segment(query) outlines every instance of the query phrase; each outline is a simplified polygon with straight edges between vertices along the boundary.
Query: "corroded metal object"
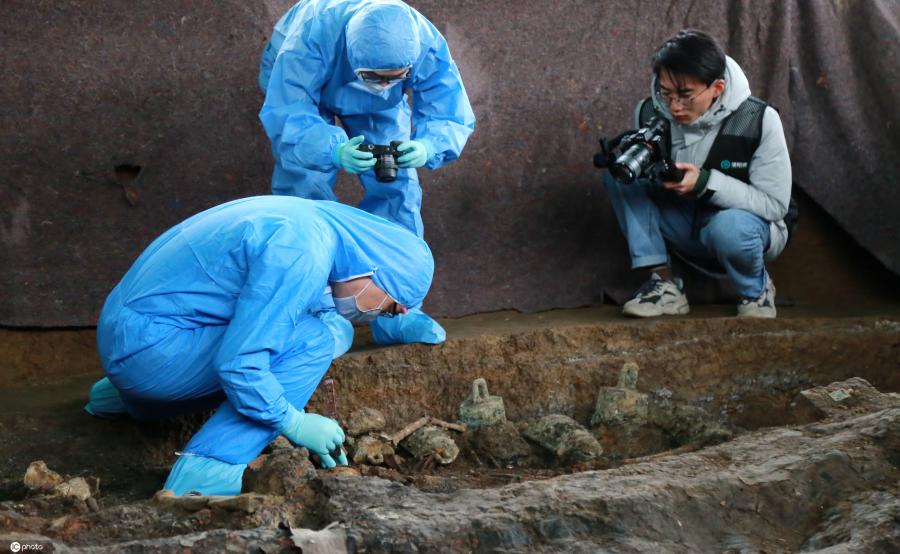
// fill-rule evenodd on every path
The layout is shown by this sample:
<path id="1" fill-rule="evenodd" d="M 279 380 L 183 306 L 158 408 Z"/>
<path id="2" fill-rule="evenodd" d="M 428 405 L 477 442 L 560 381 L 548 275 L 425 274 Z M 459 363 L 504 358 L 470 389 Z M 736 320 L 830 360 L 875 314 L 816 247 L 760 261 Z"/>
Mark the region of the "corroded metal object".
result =
<path id="1" fill-rule="evenodd" d="M 531 450 L 527 442 L 522 438 L 516 425 L 508 420 L 487 426 L 483 426 L 477 429 L 471 434 L 470 443 L 477 453 L 487 458 L 489 462 L 502 466 L 516 465 L 529 456 Z"/>
<path id="2" fill-rule="evenodd" d="M 595 406 L 595 410 L 590 423 L 592 427 L 600 425 L 643 424 L 648 421 L 649 401 L 647 395 L 636 391 L 636 387 L 639 371 L 637 364 L 630 362 L 626 362 L 620 371 L 617 387 L 604 387 L 599 390 Z"/>
<path id="3" fill-rule="evenodd" d="M 385 460 L 385 456 L 393 455 L 395 452 L 393 447 L 389 441 L 376 436 L 367 435 L 360 438 L 356 441 L 353 457 L 353 462 L 358 464 L 363 463 L 370 465 L 382 465 Z"/>
<path id="4" fill-rule="evenodd" d="M 505 410 L 502 397 L 489 395 L 485 379 L 479 378 L 472 382 L 472 394 L 459 405 L 459 418 L 468 428 L 473 430 L 483 426 L 495 424 L 506 420 Z"/>
<path id="5" fill-rule="evenodd" d="M 326 403 L 326 415 L 331 418 L 339 421 L 340 419 L 338 411 L 334 380 L 329 374 L 323 379 L 322 384 L 324 388 Z"/>
<path id="6" fill-rule="evenodd" d="M 589 461 L 597 458 L 603 454 L 603 448 L 592 434 L 570 417 L 559 414 L 551 414 L 528 426 L 524 433 L 525 437 L 551 452 L 558 458 L 561 463 L 569 463 Z"/>
<path id="7" fill-rule="evenodd" d="M 617 387 L 636 390 L 636 387 L 639 374 L 639 368 L 637 364 L 629 361 L 624 363 L 620 371 Z"/>
<path id="8" fill-rule="evenodd" d="M 460 452 L 458 447 L 446 430 L 436 426 L 426 426 L 419 429 L 411 435 L 401 444 L 418 460 L 432 459 L 441 464 L 448 464 L 454 461 Z"/>

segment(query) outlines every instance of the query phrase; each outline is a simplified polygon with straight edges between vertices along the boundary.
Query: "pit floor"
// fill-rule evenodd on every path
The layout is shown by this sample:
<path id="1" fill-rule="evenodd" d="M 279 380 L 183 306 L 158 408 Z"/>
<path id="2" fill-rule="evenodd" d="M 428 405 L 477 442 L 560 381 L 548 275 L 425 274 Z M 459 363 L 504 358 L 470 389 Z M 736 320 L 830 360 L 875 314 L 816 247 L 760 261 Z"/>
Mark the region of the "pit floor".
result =
<path id="1" fill-rule="evenodd" d="M 154 434 L 136 433 L 134 423 L 127 420 L 109 422 L 97 420 L 84 412 L 83 408 L 89 386 L 102 375 L 98 365 L 96 371 L 58 376 L 52 382 L 27 386 L 0 388 L 0 452 L 0 500 L 21 495 L 21 479 L 29 462 L 43 459 L 51 469 L 63 474 L 101 477 L 103 494 L 112 503 L 149 497 L 159 488 L 166 475 L 166 463 L 162 459 L 156 465 L 135 457 L 135 453 L 146 451 Z M 449 341 L 474 337 L 514 335 L 535 330 L 573 326 L 647 326 L 647 321 L 621 318 L 618 307 L 604 307 L 534 313 L 496 312 L 440 321 L 448 332 Z M 817 320 L 882 316 L 892 319 L 900 318 L 900 303 L 885 303 L 861 309 L 858 305 L 852 310 L 848 306 L 830 308 L 793 306 L 779 308 L 779 319 L 783 321 L 811 318 Z M 732 320 L 735 306 L 710 305 L 693 307 L 689 315 L 664 318 L 668 321 L 680 321 L 689 326 L 720 318 Z M 374 352 L 383 348 L 372 344 L 365 328 L 358 331 L 352 352 Z M 92 329 L 71 332 L 93 334 Z"/>

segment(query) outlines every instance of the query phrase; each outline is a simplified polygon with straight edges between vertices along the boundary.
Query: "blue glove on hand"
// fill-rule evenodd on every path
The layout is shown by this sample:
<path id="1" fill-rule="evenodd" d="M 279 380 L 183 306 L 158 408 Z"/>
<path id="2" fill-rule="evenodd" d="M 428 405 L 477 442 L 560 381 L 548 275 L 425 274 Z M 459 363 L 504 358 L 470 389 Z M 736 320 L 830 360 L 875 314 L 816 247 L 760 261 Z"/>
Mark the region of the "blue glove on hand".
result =
<path id="1" fill-rule="evenodd" d="M 397 159 L 399 168 L 416 168 L 424 166 L 430 156 L 427 146 L 424 142 L 412 140 L 401 143 L 396 149 L 404 154 Z"/>
<path id="2" fill-rule="evenodd" d="M 281 433 L 294 444 L 306 448 L 312 453 L 316 454 L 325 468 L 332 468 L 336 466 L 336 462 L 329 453 L 340 448 L 337 463 L 347 466 L 347 458 L 340 446 L 345 441 L 345 435 L 339 424 L 335 420 L 315 414 L 302 412 L 290 407 L 282 425 Z"/>
<path id="3" fill-rule="evenodd" d="M 376 160 L 371 152 L 365 152 L 358 150 L 358 146 L 364 142 L 364 136 L 360 135 L 336 146 L 332 155 L 333 162 L 339 167 L 352 174 L 362 173 L 372 168 L 376 164 Z"/>

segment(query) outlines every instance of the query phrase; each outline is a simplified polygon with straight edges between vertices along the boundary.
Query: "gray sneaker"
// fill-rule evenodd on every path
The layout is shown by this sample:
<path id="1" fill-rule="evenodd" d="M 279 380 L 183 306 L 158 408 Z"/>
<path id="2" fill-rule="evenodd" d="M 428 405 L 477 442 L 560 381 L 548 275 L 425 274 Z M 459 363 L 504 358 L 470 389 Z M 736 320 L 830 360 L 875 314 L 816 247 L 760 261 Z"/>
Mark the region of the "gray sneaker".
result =
<path id="1" fill-rule="evenodd" d="M 635 294 L 633 298 L 624 304 L 622 312 L 625 316 L 640 317 L 653 317 L 663 315 L 687 314 L 690 310 L 688 301 L 683 291 L 683 281 L 678 278 L 667 280 L 661 278 L 656 273 L 652 273 L 651 278 L 642 285 Z"/>
<path id="2" fill-rule="evenodd" d="M 767 275 L 766 286 L 757 299 L 742 299 L 739 303 L 737 309 L 737 315 L 741 317 L 772 318 L 776 318 L 775 293 L 775 288 L 771 278 Z"/>

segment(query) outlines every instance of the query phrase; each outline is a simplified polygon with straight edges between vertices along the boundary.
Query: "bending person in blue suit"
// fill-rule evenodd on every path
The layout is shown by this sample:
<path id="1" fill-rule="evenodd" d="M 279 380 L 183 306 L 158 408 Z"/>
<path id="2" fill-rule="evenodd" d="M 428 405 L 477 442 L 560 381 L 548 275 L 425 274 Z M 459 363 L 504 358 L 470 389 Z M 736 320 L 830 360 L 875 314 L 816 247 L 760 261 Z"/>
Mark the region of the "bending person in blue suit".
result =
<path id="1" fill-rule="evenodd" d="M 434 260 L 426 243 L 402 227 L 352 207 L 334 203 L 268 196 L 236 200 L 200 213 L 165 232 L 144 251 L 105 301 L 97 329 L 98 351 L 107 376 L 93 386 L 86 410 L 102 418 L 126 414 L 143 421 L 215 408 L 215 412 L 180 453 L 164 487 L 180 495 L 193 491 L 208 495 L 238 495 L 244 468 L 279 434 L 316 454 L 326 468 L 347 461 L 340 447 L 345 435 L 335 420 L 302 411 L 336 354 L 333 335 L 315 315 L 321 293 L 330 283 L 338 313 L 349 320 L 362 322 L 402 314 L 421 303 L 431 284 Z"/>
<path id="2" fill-rule="evenodd" d="M 336 200 L 333 190 L 339 168 L 359 176 L 365 192 L 359 208 L 404 226 L 421 237 L 424 231 L 420 213 L 422 193 L 416 168 L 436 169 L 458 158 L 476 122 L 459 73 L 444 38 L 424 16 L 399 0 L 303 0 L 292 7 L 277 23 L 261 60 L 259 83 L 266 96 L 259 117 L 271 141 L 275 164 L 272 193 L 321 200 Z M 403 317 L 377 321 L 372 325 L 373 337 L 380 344 L 420 342 L 438 344 L 447 336 L 438 323 L 416 308 Z M 396 180 L 388 183 L 378 182 L 372 169 L 376 162 L 371 153 L 357 149 L 362 142 L 386 145 L 401 140 Z M 349 342 L 334 325 L 338 341 Z M 352 327 L 346 324 L 343 330 L 352 340 Z M 407 100 L 406 90 L 412 93 L 412 109 Z M 335 123 L 337 115 L 343 128 Z"/>

